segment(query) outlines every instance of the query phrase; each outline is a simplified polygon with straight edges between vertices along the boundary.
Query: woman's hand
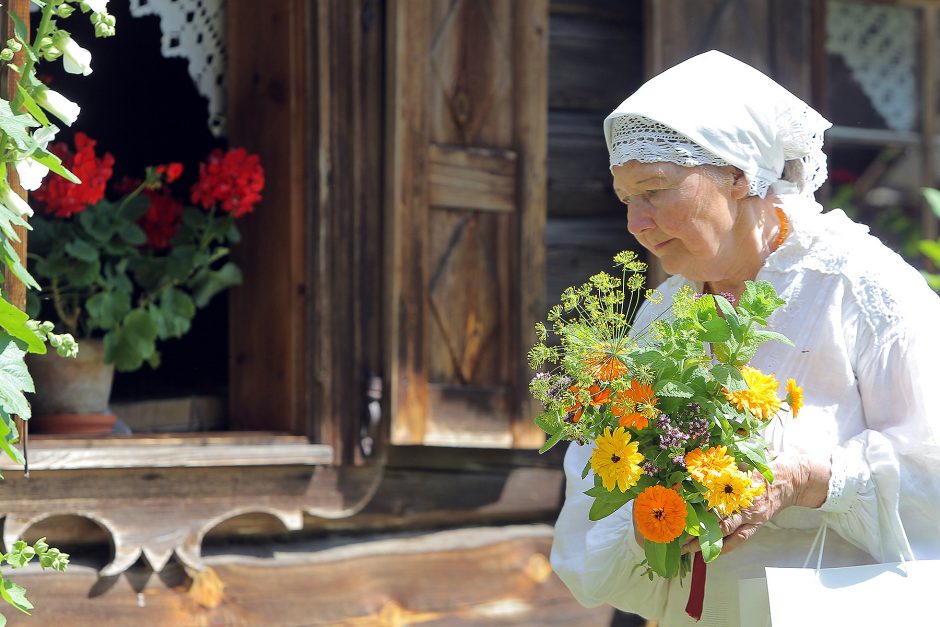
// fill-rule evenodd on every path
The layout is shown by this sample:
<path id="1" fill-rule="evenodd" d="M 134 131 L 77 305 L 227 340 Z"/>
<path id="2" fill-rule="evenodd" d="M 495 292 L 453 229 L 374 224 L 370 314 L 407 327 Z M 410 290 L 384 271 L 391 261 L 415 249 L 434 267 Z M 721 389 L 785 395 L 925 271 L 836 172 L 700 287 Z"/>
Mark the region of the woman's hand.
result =
<path id="1" fill-rule="evenodd" d="M 778 458 L 772 465 L 774 479 L 773 483 L 768 483 L 759 475 L 755 473 L 756 478 L 766 484 L 764 494 L 756 498 L 750 507 L 722 520 L 720 524 L 724 537 L 722 553 L 730 552 L 751 538 L 763 524 L 770 520 L 777 512 L 790 506 L 817 508 L 824 504 L 827 494 L 831 468 L 831 460 L 827 459 L 823 461 L 806 455 L 791 455 Z"/>

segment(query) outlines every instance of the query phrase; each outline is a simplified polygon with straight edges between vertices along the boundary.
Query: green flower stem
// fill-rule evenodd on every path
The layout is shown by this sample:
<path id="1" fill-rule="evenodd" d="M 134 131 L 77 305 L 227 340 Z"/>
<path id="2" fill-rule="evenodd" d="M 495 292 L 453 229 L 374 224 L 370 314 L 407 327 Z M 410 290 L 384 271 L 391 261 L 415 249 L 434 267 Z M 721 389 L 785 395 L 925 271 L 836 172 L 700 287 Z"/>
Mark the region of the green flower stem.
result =
<path id="1" fill-rule="evenodd" d="M 33 42 L 40 42 L 49 32 L 52 17 L 56 8 L 57 2 L 49 1 L 41 9 L 42 13 Z M 30 46 L 34 55 L 25 54 L 25 62 L 20 73 L 19 85 L 28 90 L 27 78 L 31 75 L 35 62 L 34 58 L 38 58 L 38 45 Z M 23 98 L 18 89 L 12 101 L 11 107 L 14 112 L 18 111 L 22 103 Z"/>

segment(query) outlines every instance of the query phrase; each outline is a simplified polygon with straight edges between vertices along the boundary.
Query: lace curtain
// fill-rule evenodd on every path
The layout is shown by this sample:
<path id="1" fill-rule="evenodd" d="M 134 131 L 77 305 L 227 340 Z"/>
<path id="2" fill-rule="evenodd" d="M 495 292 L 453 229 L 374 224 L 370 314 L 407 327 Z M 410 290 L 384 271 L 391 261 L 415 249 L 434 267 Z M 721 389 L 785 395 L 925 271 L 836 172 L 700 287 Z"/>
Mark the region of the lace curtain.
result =
<path id="1" fill-rule="evenodd" d="M 827 3 L 827 52 L 841 56 L 873 106 L 890 128 L 899 131 L 908 131 L 915 128 L 918 109 L 915 67 L 917 58 L 918 26 L 914 9 L 907 8 L 831 1 Z"/>
<path id="2" fill-rule="evenodd" d="M 160 18 L 162 56 L 166 58 L 179 57 L 187 59 L 189 73 L 199 92 L 208 102 L 208 126 L 214 137 L 224 136 L 226 123 L 225 57 L 225 0 L 130 0 L 130 14 L 135 17 L 155 15 Z"/>

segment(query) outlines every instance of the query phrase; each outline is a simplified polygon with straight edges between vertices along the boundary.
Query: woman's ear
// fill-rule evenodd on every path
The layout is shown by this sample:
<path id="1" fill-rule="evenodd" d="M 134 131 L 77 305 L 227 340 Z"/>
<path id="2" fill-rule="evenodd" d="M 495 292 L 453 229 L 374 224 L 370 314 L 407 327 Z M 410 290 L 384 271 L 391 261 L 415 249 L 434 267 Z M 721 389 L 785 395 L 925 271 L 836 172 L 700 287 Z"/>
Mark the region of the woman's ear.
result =
<path id="1" fill-rule="evenodd" d="M 741 200 L 749 195 L 749 183 L 745 174 L 737 168 L 732 168 L 732 196 L 737 200 Z"/>

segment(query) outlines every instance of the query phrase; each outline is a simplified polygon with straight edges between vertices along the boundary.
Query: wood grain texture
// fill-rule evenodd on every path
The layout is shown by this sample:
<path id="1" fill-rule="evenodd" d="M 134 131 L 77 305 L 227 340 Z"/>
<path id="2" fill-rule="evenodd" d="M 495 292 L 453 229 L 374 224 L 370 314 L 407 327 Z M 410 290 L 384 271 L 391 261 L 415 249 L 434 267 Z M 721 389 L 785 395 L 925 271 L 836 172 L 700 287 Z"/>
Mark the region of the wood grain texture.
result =
<path id="1" fill-rule="evenodd" d="M 366 388 L 382 371 L 382 304 L 384 176 L 384 107 L 385 3 L 375 0 L 317 2 L 315 17 L 316 46 L 311 83 L 314 87 L 316 165 L 312 265 L 316 296 L 312 305 L 311 325 L 312 375 L 310 381 L 313 399 L 310 434 L 319 442 L 331 444 L 342 463 L 364 463 L 359 443 L 366 416 Z M 365 433 L 375 442 L 381 433 Z"/>
<path id="2" fill-rule="evenodd" d="M 524 347 L 541 305 L 545 196 L 548 23 L 547 2 L 494 0 L 446 2 L 428 1 L 391 4 L 389 28 L 389 191 L 390 311 L 394 319 L 389 328 L 392 425 L 392 442 L 463 445 L 535 446 L 543 438 L 531 428 L 531 412 L 524 386 L 530 377 L 521 363 Z M 468 394 L 474 398 L 475 411 L 466 411 Z"/>
<path id="3" fill-rule="evenodd" d="M 548 565 L 551 529 L 543 525 L 466 529 L 383 539 L 368 539 L 330 547 L 324 543 L 296 546 L 287 551 L 276 545 L 262 546 L 270 557 L 213 557 L 208 560 L 211 570 L 191 578 L 179 570 L 162 578 L 148 577 L 145 570 L 131 570 L 125 578 L 101 578 L 90 568 L 73 565 L 67 573 L 43 574 L 31 569 L 18 573 L 17 581 L 26 586 L 37 605 L 33 617 L 10 616 L 10 625 L 50 624 L 68 615 L 68 625 L 302 625 L 543 625 L 608 626 L 614 612 L 608 607 L 585 609 L 576 602 Z M 215 584 L 207 595 L 207 582 Z"/>
<path id="4" fill-rule="evenodd" d="M 227 65 L 229 141 L 259 154 L 267 178 L 262 202 L 239 224 L 243 239 L 233 253 L 244 275 L 244 285 L 231 290 L 229 330 L 230 343 L 230 418 L 233 429 L 274 429 L 294 433 L 305 433 L 310 401 L 307 382 L 308 356 L 308 318 L 311 299 L 315 297 L 308 286 L 309 176 L 308 145 L 309 122 L 307 68 L 311 38 L 308 29 L 308 3 L 302 0 L 269 3 L 237 2 L 227 6 Z"/>

